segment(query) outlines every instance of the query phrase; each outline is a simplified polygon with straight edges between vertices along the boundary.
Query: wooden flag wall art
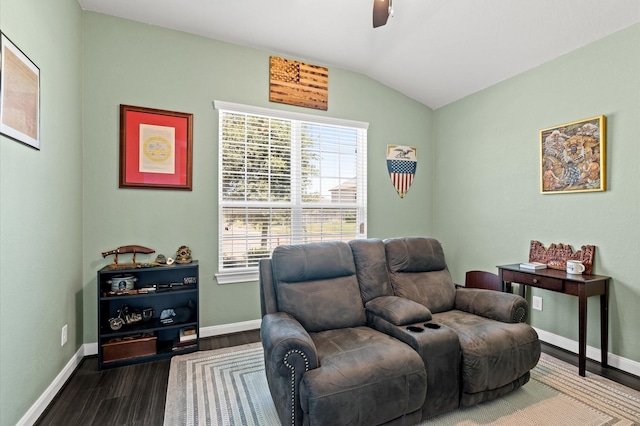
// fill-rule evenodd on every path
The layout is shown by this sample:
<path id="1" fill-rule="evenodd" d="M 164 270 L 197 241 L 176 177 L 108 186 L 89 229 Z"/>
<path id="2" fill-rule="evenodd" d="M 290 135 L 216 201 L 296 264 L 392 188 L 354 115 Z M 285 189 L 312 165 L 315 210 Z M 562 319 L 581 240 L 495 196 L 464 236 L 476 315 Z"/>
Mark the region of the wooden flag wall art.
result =
<path id="1" fill-rule="evenodd" d="M 303 63 L 278 57 L 272 56 L 270 59 L 270 82 L 269 101 L 299 106 L 321 110 L 328 110 L 328 68 Z"/>

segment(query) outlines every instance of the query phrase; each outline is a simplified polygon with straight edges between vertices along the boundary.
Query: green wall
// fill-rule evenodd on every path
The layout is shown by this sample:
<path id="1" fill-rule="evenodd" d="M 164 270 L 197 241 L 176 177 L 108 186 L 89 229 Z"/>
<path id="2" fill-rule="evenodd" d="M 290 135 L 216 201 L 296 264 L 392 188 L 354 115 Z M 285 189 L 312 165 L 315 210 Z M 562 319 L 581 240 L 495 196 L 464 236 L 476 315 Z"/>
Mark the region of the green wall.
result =
<path id="1" fill-rule="evenodd" d="M 82 151 L 81 128 L 81 10 L 76 0 L 0 0 L 0 29 L 40 68 L 41 100 L 41 151 L 36 150 L 0 135 L 0 425 L 14 425 L 53 381 L 83 343 L 82 328 L 82 258 Z M 68 323 L 68 343 L 61 348 L 61 327 Z"/>
<path id="2" fill-rule="evenodd" d="M 640 130 L 640 26 L 635 26 L 474 95 L 434 111 L 360 74 L 330 67 L 329 111 L 324 112 L 268 103 L 268 52 L 234 45 L 80 10 L 76 0 L 0 0 L 0 28 L 40 66 L 42 150 L 37 151 L 0 136 L 0 378 L 0 425 L 15 424 L 45 391 L 83 343 L 96 343 L 96 270 L 111 261 L 100 256 L 101 251 L 128 244 L 142 244 L 171 256 L 180 245 L 189 245 L 201 266 L 201 326 L 206 327 L 260 318 L 257 283 L 217 285 L 214 276 L 217 269 L 217 114 L 212 105 L 213 99 L 369 122 L 368 175 L 369 236 L 382 238 L 405 235 L 432 235 L 442 240 L 455 281 L 462 283 L 466 269 L 494 270 L 497 264 L 518 262 L 527 257 L 529 240 L 597 245 L 595 272 L 614 276 L 610 305 L 611 353 L 636 361 L 640 352 L 634 325 L 640 321 L 639 300 L 640 286 L 631 267 L 639 250 L 640 193 L 636 185 L 640 152 L 636 141 Z M 194 113 L 194 188 L 192 192 L 118 189 L 118 140 L 120 103 Z M 538 131 L 543 128 L 600 114 L 608 117 L 607 192 L 542 196 L 539 191 Z M 577 341 L 577 303 L 572 297 L 538 291 L 544 298 L 544 312 L 533 312 L 533 326 Z M 419 164 L 414 184 L 404 200 L 397 196 L 386 173 L 385 150 L 387 143 L 418 146 Z M 588 345 L 599 347 L 597 304 L 590 301 Z M 60 328 L 69 324 L 69 344 L 60 347 Z"/>
<path id="3" fill-rule="evenodd" d="M 432 233 L 431 200 L 433 172 L 432 110 L 362 75 L 334 68 L 329 68 L 329 109 L 325 112 L 268 102 L 269 52 L 239 46 L 86 11 L 83 15 L 83 56 L 84 192 L 84 342 L 97 341 L 96 306 L 96 270 L 113 260 L 101 258 L 100 252 L 128 244 L 139 244 L 153 248 L 158 252 L 172 257 L 180 245 L 187 244 L 200 262 L 201 290 L 201 327 L 258 319 L 260 314 L 257 282 L 218 286 L 214 277 L 217 270 L 218 116 L 212 105 L 213 100 L 219 100 L 369 122 L 368 169 L 369 236 L 381 237 L 415 234 L 428 235 Z M 124 104 L 194 113 L 194 147 L 193 188 L 192 192 L 127 189 L 118 189 L 118 140 L 119 104 Z M 385 158 L 387 144 L 404 144 L 418 146 L 419 162 L 415 182 L 404 200 L 398 197 L 388 177 Z"/>
<path id="4" fill-rule="evenodd" d="M 448 264 L 457 282 L 464 281 L 464 271 L 475 269 L 496 270 L 495 265 L 527 261 L 530 240 L 539 240 L 547 246 L 551 243 L 567 243 L 578 249 L 584 244 L 596 245 L 595 273 L 612 276 L 610 303 L 610 352 L 640 363 L 640 341 L 636 325 L 640 323 L 640 282 L 637 271 L 640 235 L 640 196 L 638 173 L 640 161 L 640 25 L 636 25 L 438 110 L 434 114 L 435 132 L 434 231 L 445 247 Z M 545 128 L 598 115 L 607 116 L 607 192 L 542 195 L 540 191 L 539 130 Z M 539 290 L 532 293 L 543 297 L 543 312 L 532 311 L 532 324 L 546 331 L 577 341 L 577 300 L 573 297 Z M 597 297 L 588 302 L 588 345 L 599 348 L 599 319 Z"/>

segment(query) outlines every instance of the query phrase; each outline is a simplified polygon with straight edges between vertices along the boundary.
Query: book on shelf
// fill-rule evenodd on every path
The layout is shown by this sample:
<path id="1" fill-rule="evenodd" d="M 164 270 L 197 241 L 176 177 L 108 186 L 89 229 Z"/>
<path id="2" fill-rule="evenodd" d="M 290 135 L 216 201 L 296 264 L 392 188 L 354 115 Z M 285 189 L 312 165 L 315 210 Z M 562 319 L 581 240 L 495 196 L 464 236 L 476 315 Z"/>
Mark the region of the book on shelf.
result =
<path id="1" fill-rule="evenodd" d="M 198 336 L 195 327 L 185 327 L 180 329 L 179 334 L 179 341 L 182 342 L 188 342 L 196 340 Z"/>
<path id="2" fill-rule="evenodd" d="M 520 268 L 526 269 L 537 270 L 542 269 L 546 269 L 547 265 L 543 263 L 537 262 L 529 262 L 525 263 L 520 263 Z"/>

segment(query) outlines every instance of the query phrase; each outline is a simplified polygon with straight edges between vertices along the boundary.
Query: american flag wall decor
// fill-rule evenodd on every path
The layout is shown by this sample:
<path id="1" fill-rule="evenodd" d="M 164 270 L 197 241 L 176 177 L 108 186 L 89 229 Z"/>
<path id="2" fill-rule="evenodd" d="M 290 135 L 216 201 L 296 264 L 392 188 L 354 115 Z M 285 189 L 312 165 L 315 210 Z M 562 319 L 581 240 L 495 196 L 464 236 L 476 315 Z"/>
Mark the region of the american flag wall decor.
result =
<path id="1" fill-rule="evenodd" d="M 304 63 L 273 56 L 270 59 L 270 86 L 269 101 L 317 109 L 326 111 L 328 108 L 328 68 Z"/>
<path id="2" fill-rule="evenodd" d="M 390 178 L 399 196 L 403 199 L 413 182 L 414 177 L 417 165 L 417 152 L 415 147 L 396 145 L 387 145 L 387 167 Z"/>

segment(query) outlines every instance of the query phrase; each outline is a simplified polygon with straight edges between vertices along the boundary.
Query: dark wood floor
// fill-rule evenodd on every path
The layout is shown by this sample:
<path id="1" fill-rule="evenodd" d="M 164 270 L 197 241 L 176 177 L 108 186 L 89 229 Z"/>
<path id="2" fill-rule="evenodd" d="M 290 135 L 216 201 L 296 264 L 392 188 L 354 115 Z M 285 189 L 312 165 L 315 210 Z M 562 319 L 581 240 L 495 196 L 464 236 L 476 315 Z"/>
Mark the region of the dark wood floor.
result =
<path id="1" fill-rule="evenodd" d="M 99 371 L 97 356 L 91 356 L 84 359 L 76 371 L 36 423 L 37 426 L 54 425 L 66 426 L 75 425 L 89 426 L 108 425 L 143 426 L 159 426 L 163 424 L 166 393 L 170 363 L 170 359 L 162 360 Z M 246 344 L 260 341 L 259 329 L 241 333 L 200 339 L 200 350 L 209 350 Z"/>
<path id="2" fill-rule="evenodd" d="M 163 360 L 100 371 L 97 366 L 97 357 L 86 357 L 72 376 L 36 424 L 40 426 L 49 425 L 94 425 L 159 426 L 163 424 L 164 411 L 170 360 Z M 259 331 L 255 330 L 236 334 L 201 339 L 201 350 L 208 350 L 234 346 L 260 341 Z M 640 378 L 612 368 L 602 369 L 598 363 L 587 361 L 587 370 L 640 391 Z M 543 344 L 543 352 L 577 366 L 577 356 L 549 345 Z"/>

